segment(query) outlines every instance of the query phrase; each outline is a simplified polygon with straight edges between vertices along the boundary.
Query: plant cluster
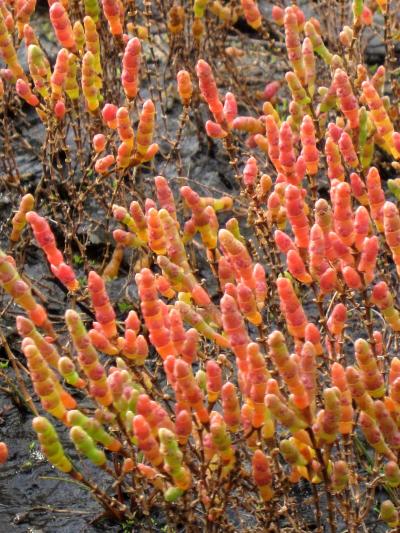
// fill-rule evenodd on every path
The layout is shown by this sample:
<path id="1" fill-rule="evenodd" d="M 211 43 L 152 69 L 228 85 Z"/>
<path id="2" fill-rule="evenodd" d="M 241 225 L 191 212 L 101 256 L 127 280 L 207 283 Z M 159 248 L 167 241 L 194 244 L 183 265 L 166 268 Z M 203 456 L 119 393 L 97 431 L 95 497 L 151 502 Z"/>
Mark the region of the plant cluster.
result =
<path id="1" fill-rule="evenodd" d="M 53 466 L 90 490 L 110 518 L 122 523 L 146 520 L 157 510 L 172 527 L 195 531 L 369 531 L 378 520 L 394 532 L 400 528 L 400 359 L 398 355 L 400 326 L 400 177 L 400 105 L 395 43 L 399 32 L 395 1 L 340 3 L 336 14 L 323 24 L 296 5 L 273 5 L 267 15 L 255 1 L 228 2 L 197 0 L 192 3 L 107 0 L 49 2 L 48 16 L 59 48 L 52 63 L 34 30 L 35 1 L 0 0 L 0 52 L 5 64 L 0 77 L 4 188 L 18 202 L 6 225 L 9 238 L 0 254 L 0 285 L 3 292 L 2 321 L 15 324 L 20 340 L 14 350 L 1 329 L 1 341 L 14 370 L 19 400 L 33 413 L 32 427 L 45 456 Z M 238 195 L 205 190 L 185 177 L 184 141 L 198 136 L 202 149 L 225 158 L 226 181 Z M 38 154 L 43 173 L 38 182 L 27 183 L 18 170 L 18 120 L 33 120 L 36 112 L 44 137 Z M 240 68 L 256 73 L 260 64 L 276 65 L 276 75 L 261 92 L 244 79 Z M 382 37 L 386 61 L 373 72 L 366 65 L 368 39 L 376 33 Z M 26 254 L 36 244 L 45 270 L 47 265 L 53 281 L 36 280 L 28 275 Z M 96 482 L 77 461 L 84 458 L 102 474 Z M 121 279 L 127 294 L 128 305 L 111 290 Z M 50 282 L 64 297 L 65 304 L 51 297 Z M 0 442 L 0 463 L 7 461 L 7 445 Z M 171 100 L 179 109 L 179 117 L 171 117 Z M 107 235 L 97 248 L 93 234 Z"/>

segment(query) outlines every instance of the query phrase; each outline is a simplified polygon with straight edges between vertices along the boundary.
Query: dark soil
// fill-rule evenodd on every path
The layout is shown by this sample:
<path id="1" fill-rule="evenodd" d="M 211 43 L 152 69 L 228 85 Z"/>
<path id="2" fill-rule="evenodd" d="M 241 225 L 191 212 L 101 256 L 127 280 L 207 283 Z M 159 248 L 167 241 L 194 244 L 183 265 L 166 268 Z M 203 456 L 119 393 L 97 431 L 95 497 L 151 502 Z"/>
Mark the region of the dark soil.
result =
<path id="1" fill-rule="evenodd" d="M 14 400 L 16 396 L 0 389 L 0 441 L 4 440 L 8 446 L 10 455 L 7 463 L 0 468 L 0 533 L 35 533 L 126 532 L 163 531 L 163 521 L 156 516 L 145 523 L 138 521 L 124 526 L 112 524 L 102 517 L 102 509 L 84 487 L 70 481 L 48 463 L 41 452 L 31 425 L 32 416 Z M 214 194 L 217 190 L 222 194 L 235 194 L 237 190 L 229 164 L 220 147 L 220 143 L 212 145 L 199 141 L 194 132 L 183 140 L 180 151 L 185 172 L 194 188 L 203 194 Z M 27 149 L 20 140 L 16 142 L 16 160 L 23 184 L 27 184 L 30 191 L 34 190 L 42 174 L 42 167 L 38 156 L 43 136 L 43 125 L 30 110 L 26 109 L 27 123 L 15 118 L 16 129 L 34 150 Z M 31 245 L 27 250 L 25 268 L 33 280 L 49 276 L 43 256 Z M 312 496 L 309 484 L 301 483 L 294 494 L 299 505 L 304 507 L 304 520 L 311 532 L 315 526 L 312 504 L 305 504 Z M 8 189 L 0 193 L 0 227 L 4 228 L 19 196 L 19 192 Z M 19 350 L 20 343 L 14 332 L 13 320 L 8 319 L 2 328 L 16 357 L 22 357 Z M 90 253 L 96 256 L 110 239 L 110 235 L 98 234 L 94 240 Z M 65 299 L 64 294 L 53 282 L 48 282 L 46 294 L 61 301 Z M 126 277 L 110 285 L 110 295 L 115 301 L 126 283 Z M 168 119 L 172 130 L 177 123 L 181 108 L 172 106 L 169 112 Z M 45 35 L 47 28 L 43 28 L 43 42 L 49 56 L 54 58 L 55 48 Z M 385 526 L 375 524 L 372 518 L 369 532 L 378 532 L 386 530 Z M 131 300 L 135 300 L 136 288 L 132 283 L 128 288 L 128 295 Z M 205 265 L 199 264 L 200 276 L 209 277 Z M 176 175 L 173 165 L 166 167 L 164 175 Z M 0 236 L 0 245 L 7 247 L 6 234 L 4 230 Z M 64 438 L 66 450 L 71 451 L 72 445 Z M 6 353 L 0 351 L 0 361 L 6 361 Z M 53 308 L 54 313 L 60 313 L 66 308 L 62 304 L 61 309 Z M 25 58 L 25 51 L 22 46 L 20 56 Z M 176 191 L 179 184 L 178 179 L 174 187 Z M 97 472 L 89 472 L 94 478 Z M 6 383 L 5 388 L 13 388 Z M 8 376 L 13 379 L 11 371 Z"/>

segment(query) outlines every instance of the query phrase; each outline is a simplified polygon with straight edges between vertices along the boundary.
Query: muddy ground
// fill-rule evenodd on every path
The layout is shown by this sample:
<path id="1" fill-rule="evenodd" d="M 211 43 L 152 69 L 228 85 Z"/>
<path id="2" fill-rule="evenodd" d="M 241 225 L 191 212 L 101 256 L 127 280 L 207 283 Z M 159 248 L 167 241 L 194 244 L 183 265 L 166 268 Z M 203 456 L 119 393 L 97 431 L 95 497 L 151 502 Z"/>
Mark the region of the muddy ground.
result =
<path id="1" fill-rule="evenodd" d="M 0 382 L 3 388 L 0 392 L 0 441 L 4 440 L 8 445 L 10 456 L 6 464 L 0 467 L 0 533 L 75 533 L 107 531 L 111 533 L 137 531 L 168 532 L 162 518 L 156 515 L 150 518 L 147 523 L 137 524 L 115 525 L 101 518 L 102 509 L 93 499 L 84 487 L 70 481 L 52 467 L 42 455 L 31 427 L 31 414 L 15 402 L 15 397 L 5 392 L 12 384 Z M 217 144 L 212 147 L 212 153 L 208 152 L 211 147 L 205 142 L 201 142 L 194 133 L 183 140 L 180 151 L 186 176 L 193 180 L 194 188 L 203 194 L 214 194 L 215 190 L 228 194 L 237 194 L 237 189 L 229 163 Z M 43 171 L 37 155 L 40 151 L 43 128 L 40 122 L 28 108 L 24 108 L 29 120 L 25 123 L 16 117 L 16 128 L 32 147 L 33 151 L 27 150 L 21 142 L 16 143 L 16 160 L 19 171 L 29 192 L 33 192 Z M 0 191 L 0 244 L 7 248 L 7 236 L 5 232 L 11 211 L 17 203 L 12 189 L 6 188 Z M 43 271 L 45 263 L 41 254 L 34 246 L 28 246 L 26 258 L 26 271 L 32 279 L 41 279 L 49 275 Z M 304 516 L 311 532 L 315 526 L 311 505 L 304 505 L 311 496 L 309 487 L 305 483 L 299 486 L 294 496 L 304 508 Z M 23 360 L 19 350 L 19 341 L 14 332 L 12 319 L 2 323 L 3 331 L 16 357 Z M 46 279 L 48 295 L 63 302 L 61 310 L 65 309 L 65 295 L 57 286 Z M 96 247 L 102 248 L 110 236 L 98 235 L 93 243 L 93 253 L 96 254 Z M 112 283 L 110 294 L 116 296 L 122 292 L 125 279 Z M 369 532 L 385 531 L 384 526 L 375 524 L 377 514 L 372 512 Z M 181 108 L 171 107 L 168 118 L 172 123 L 177 123 Z M 54 44 L 44 36 L 43 43 L 50 56 L 54 55 Z M 3 349 L 0 353 L 0 364 L 6 368 L 6 355 Z M 128 291 L 131 298 L 135 299 L 135 286 L 131 284 Z M 174 167 L 165 168 L 165 175 L 174 176 Z M 237 215 L 245 219 L 244 213 L 239 204 Z M 65 437 L 63 441 L 67 450 L 71 450 L 71 445 Z M 207 273 L 200 264 L 200 274 L 207 278 Z M 4 368 L 6 375 L 13 379 L 11 370 Z M 80 465 L 87 472 L 88 464 Z M 96 472 L 90 471 L 90 475 L 97 476 Z M 53 312 L 58 313 L 60 309 L 54 308 Z M 125 264 L 125 273 L 129 265 Z"/>

